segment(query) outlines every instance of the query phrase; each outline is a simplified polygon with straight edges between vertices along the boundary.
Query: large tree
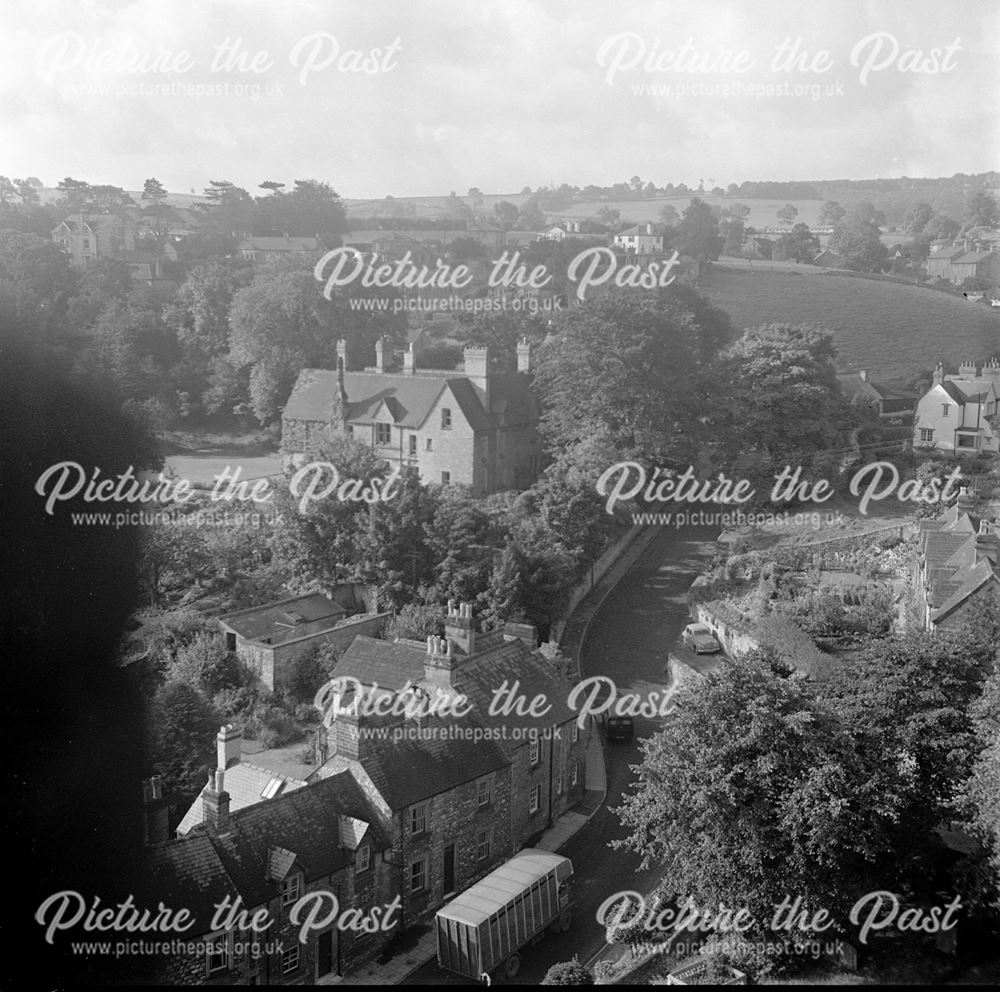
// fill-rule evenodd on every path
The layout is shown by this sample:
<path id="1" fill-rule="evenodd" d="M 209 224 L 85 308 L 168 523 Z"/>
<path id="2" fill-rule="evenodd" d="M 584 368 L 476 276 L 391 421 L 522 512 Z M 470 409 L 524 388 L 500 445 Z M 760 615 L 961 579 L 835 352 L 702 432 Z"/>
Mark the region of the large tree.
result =
<path id="1" fill-rule="evenodd" d="M 630 833 L 612 846 L 629 848 L 642 855 L 642 866 L 664 869 L 664 893 L 691 897 L 698 906 L 718 912 L 720 906 L 747 908 L 756 923 L 745 935 L 748 939 L 774 940 L 769 924 L 775 907 L 790 895 L 801 897 L 810 914 L 825 908 L 834 920 L 843 921 L 856 897 L 871 888 L 870 867 L 889 849 L 900 793 L 906 789 L 906 772 L 857 747 L 836 713 L 816 698 L 808 683 L 798 678 L 781 678 L 753 659 L 730 663 L 700 686 L 679 691 L 676 708 L 665 728 L 642 744 L 643 758 L 635 785 L 617 812 Z"/>
<path id="2" fill-rule="evenodd" d="M 697 418 L 691 412 L 699 408 L 696 379 L 702 367 L 706 332 L 689 310 L 667 292 L 659 295 L 618 291 L 593 296 L 583 305 L 558 317 L 553 335 L 540 347 L 536 373 L 539 393 L 546 398 L 541 428 L 549 447 L 554 451 L 592 436 L 608 437 L 624 458 L 644 455 L 650 458 L 687 461 L 696 445 Z"/>
<path id="3" fill-rule="evenodd" d="M 858 221 L 839 225 L 835 228 L 829 247 L 842 257 L 846 268 L 857 271 L 878 272 L 882 270 L 888 255 L 888 250 L 881 240 L 878 226 L 870 221 Z"/>
<path id="4" fill-rule="evenodd" d="M 799 223 L 794 225 L 790 232 L 781 235 L 774 246 L 774 258 L 780 260 L 792 260 L 799 263 L 810 262 L 820 251 L 820 242 L 805 223 Z"/>
<path id="5" fill-rule="evenodd" d="M 262 424 L 273 420 L 288 397 L 297 373 L 305 367 L 336 368 L 336 340 L 346 338 L 351 355 L 361 359 L 373 352 L 375 342 L 381 335 L 398 338 L 405 320 L 400 316 L 378 311 L 354 310 L 344 292 L 335 292 L 326 300 L 312 271 L 313 259 L 291 259 L 273 263 L 258 270 L 251 284 L 235 292 L 230 313 L 230 356 L 234 364 L 249 368 L 250 398 L 254 412 Z"/>
<path id="6" fill-rule="evenodd" d="M 720 356 L 709 413 L 718 449 L 730 458 L 756 451 L 773 463 L 804 460 L 824 449 L 836 447 L 853 420 L 836 378 L 835 351 L 830 332 L 814 325 L 769 324 L 746 330 L 741 338 Z"/>
<path id="7" fill-rule="evenodd" d="M 719 232 L 719 222 L 709 205 L 698 198 L 692 198 L 675 229 L 674 244 L 679 251 L 699 261 L 718 259 L 723 246 L 723 240 Z"/>

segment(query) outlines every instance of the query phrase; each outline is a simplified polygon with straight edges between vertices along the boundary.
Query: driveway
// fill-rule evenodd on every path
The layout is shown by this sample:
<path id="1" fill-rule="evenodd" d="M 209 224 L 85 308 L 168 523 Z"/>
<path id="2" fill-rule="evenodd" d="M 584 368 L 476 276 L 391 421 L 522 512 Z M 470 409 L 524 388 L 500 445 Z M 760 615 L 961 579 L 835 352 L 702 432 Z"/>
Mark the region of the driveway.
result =
<path id="1" fill-rule="evenodd" d="M 716 532 L 706 528 L 677 531 L 665 528 L 607 597 L 592 620 L 581 653 L 582 676 L 609 675 L 620 690 L 641 693 L 662 688 L 668 650 L 689 620 L 685 598 L 686 589 L 712 556 Z M 661 878 L 658 870 L 639 872 L 637 855 L 608 849 L 608 842 L 625 834 L 611 808 L 616 807 L 634 775 L 628 767 L 641 759 L 637 743 L 609 745 L 605 750 L 608 779 L 607 803 L 560 852 L 572 860 L 576 871 L 574 926 L 565 934 L 547 936 L 538 946 L 524 951 L 521 970 L 513 984 L 538 984 L 552 964 L 577 956 L 585 962 L 606 946 L 603 928 L 596 923 L 596 911 L 604 900 L 623 889 L 649 890 Z M 464 979 L 444 971 L 432 962 L 413 975 L 407 984 L 464 984 Z M 636 718 L 636 738 L 654 733 L 660 722 L 645 718 Z"/>

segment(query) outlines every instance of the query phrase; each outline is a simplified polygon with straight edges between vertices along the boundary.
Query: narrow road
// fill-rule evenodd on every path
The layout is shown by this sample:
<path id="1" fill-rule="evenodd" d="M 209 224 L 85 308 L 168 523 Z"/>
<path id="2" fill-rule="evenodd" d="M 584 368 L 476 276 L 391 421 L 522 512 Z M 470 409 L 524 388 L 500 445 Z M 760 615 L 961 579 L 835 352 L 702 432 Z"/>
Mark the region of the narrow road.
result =
<path id="1" fill-rule="evenodd" d="M 663 689 L 667 652 L 689 619 L 684 595 L 697 573 L 704 568 L 713 552 L 715 532 L 705 528 L 676 531 L 665 528 L 609 595 L 591 622 L 581 655 L 582 676 L 609 675 L 620 692 L 644 693 Z M 595 920 L 598 907 L 610 896 L 627 888 L 646 892 L 660 879 L 657 870 L 639 872 L 637 855 L 609 849 L 608 842 L 625 834 L 616 816 L 611 812 L 634 777 L 629 767 L 641 759 L 637 743 L 608 745 L 605 750 L 608 778 L 608 802 L 560 852 L 572 860 L 576 873 L 574 926 L 564 935 L 548 935 L 537 947 L 524 950 L 520 973 L 512 984 L 538 984 L 552 964 L 577 956 L 585 962 L 605 945 L 604 931 Z M 413 975 L 407 984 L 463 984 L 466 980 L 440 969 L 432 962 Z M 656 731 L 659 721 L 636 717 L 636 739 Z"/>

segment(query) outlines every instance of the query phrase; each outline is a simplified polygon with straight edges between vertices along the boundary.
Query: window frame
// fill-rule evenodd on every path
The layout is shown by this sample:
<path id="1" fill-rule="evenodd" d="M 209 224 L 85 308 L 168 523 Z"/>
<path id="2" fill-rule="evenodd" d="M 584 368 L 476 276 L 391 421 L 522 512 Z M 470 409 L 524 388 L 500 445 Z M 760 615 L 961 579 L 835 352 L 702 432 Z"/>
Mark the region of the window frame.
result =
<path id="1" fill-rule="evenodd" d="M 369 871 L 372 867 L 371 850 L 371 844 L 365 841 L 357 850 L 355 856 L 355 873 L 361 873 Z M 361 864 L 361 855 L 364 851 L 364 865 Z"/>
<path id="2" fill-rule="evenodd" d="M 207 938 L 205 952 L 206 977 L 214 976 L 233 969 L 233 948 L 232 933 L 223 931 L 213 935 Z M 213 956 L 211 947 L 224 941 L 226 947 L 222 953 L 225 962 L 219 967 L 211 968 L 211 960 Z"/>
<path id="3" fill-rule="evenodd" d="M 540 764 L 541 758 L 541 745 L 538 736 L 532 736 L 529 740 L 529 765 L 533 768 Z"/>
<path id="4" fill-rule="evenodd" d="M 428 833 L 429 805 L 429 800 L 424 800 L 414 804 L 410 807 L 409 828 L 409 836 L 420 836 Z M 415 824 L 419 819 L 423 824 L 419 829 L 415 829 Z"/>
<path id="5" fill-rule="evenodd" d="M 934 430 L 930 428 L 920 428 L 919 431 L 920 435 L 919 439 L 921 443 L 927 442 L 928 443 L 932 443 L 934 439 Z"/>
<path id="6" fill-rule="evenodd" d="M 301 898 L 304 888 L 302 871 L 296 870 L 284 878 L 281 883 L 281 904 L 282 908 L 293 905 Z M 295 895 L 291 897 L 290 893 L 294 890 Z"/>
<path id="7" fill-rule="evenodd" d="M 536 815 L 540 812 L 541 806 L 541 784 L 539 783 L 533 786 L 529 794 L 529 815 Z"/>
<path id="8" fill-rule="evenodd" d="M 446 407 L 442 407 L 440 411 L 441 415 L 441 423 L 440 425 L 442 430 L 452 430 L 453 421 L 451 408 Z"/>
<path id="9" fill-rule="evenodd" d="M 408 874 L 409 884 L 411 894 L 421 893 L 427 891 L 429 883 L 428 874 L 427 855 L 413 860 L 410 864 L 410 870 Z M 420 875 L 422 881 L 419 887 L 414 885 L 414 868 L 420 866 Z"/>
<path id="10" fill-rule="evenodd" d="M 485 861 L 492 857 L 493 839 L 493 828 L 487 828 L 478 832 L 476 836 L 476 858 L 477 862 Z M 485 852 L 482 851 L 485 845 Z"/>
<path id="11" fill-rule="evenodd" d="M 287 949 L 282 947 L 281 960 L 281 971 L 282 975 L 286 975 L 298 970 L 301 965 L 301 958 L 299 945 L 298 941 L 294 941 Z M 286 964 L 286 959 L 290 960 L 294 963 Z"/>
<path id="12" fill-rule="evenodd" d="M 486 776 L 477 780 L 477 791 L 476 795 L 477 809 L 481 809 L 487 806 L 491 805 L 493 796 L 493 785 L 492 776 Z M 485 786 L 485 798 L 483 800 L 484 788 Z"/>
<path id="13" fill-rule="evenodd" d="M 375 422 L 375 445 L 384 447 L 392 444 L 391 435 L 392 425 L 381 422 Z"/>

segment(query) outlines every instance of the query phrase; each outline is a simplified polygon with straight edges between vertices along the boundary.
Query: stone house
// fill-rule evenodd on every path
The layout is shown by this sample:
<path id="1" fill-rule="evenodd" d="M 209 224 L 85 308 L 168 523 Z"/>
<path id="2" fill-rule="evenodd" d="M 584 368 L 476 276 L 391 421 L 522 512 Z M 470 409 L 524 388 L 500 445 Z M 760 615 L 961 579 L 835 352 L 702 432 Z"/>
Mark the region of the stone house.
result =
<path id="1" fill-rule="evenodd" d="M 554 820 L 584 797 L 588 749 L 594 739 L 592 720 L 579 729 L 576 711 L 568 706 L 569 684 L 551 670 L 549 661 L 536 650 L 536 633 L 531 625 L 509 625 L 505 632 L 477 633 L 470 605 L 449 603 L 444 637 L 387 642 L 359 636 L 333 670 L 333 678 L 354 679 L 370 693 L 397 698 L 457 698 L 466 702 L 468 712 L 379 719 L 341 710 L 330 723 L 328 761 L 318 773 L 349 768 L 371 782 L 369 798 L 382 812 L 404 868 L 404 916 L 409 920 L 439 907 L 451 892 L 463 890 L 516 851 L 531 845 Z M 543 716 L 530 715 L 521 707 L 491 705 L 505 687 L 526 704 L 539 698 L 549 705 Z"/>
<path id="2" fill-rule="evenodd" d="M 914 564 L 913 579 L 917 610 L 927 631 L 962 626 L 971 605 L 987 595 L 1000 596 L 1000 524 L 978 514 L 975 502 L 963 488 L 957 501 L 937 519 L 920 521 L 919 550 Z"/>
<path id="3" fill-rule="evenodd" d="M 393 909 L 396 869 L 385 860 L 391 844 L 355 779 L 348 773 L 331 776 L 311 786 L 238 811 L 231 810 L 226 771 L 219 770 L 205 791 L 205 820 L 190 837 L 149 848 L 142 901 L 155 907 L 158 900 L 174 908 L 188 908 L 195 924 L 184 933 L 184 950 L 155 961 L 156 981 L 174 985 L 294 984 L 311 985 L 349 975 L 352 968 L 376 955 L 399 928 L 398 905 Z M 338 925 L 344 910 L 357 909 L 371 917 L 377 907 L 393 928 L 364 934 Z M 259 933 L 216 915 L 222 900 L 251 916 L 264 910 L 271 925 Z M 318 908 L 316 930 L 302 928 L 314 899 Z"/>
<path id="4" fill-rule="evenodd" d="M 300 373 L 282 416 L 282 454 L 286 471 L 323 457 L 323 450 L 333 437 L 346 433 L 365 444 L 391 466 L 414 466 L 425 483 L 463 483 L 482 495 L 504 490 L 529 488 L 540 470 L 541 448 L 537 430 L 540 408 L 530 386 L 530 347 L 526 341 L 518 346 L 517 371 L 496 371 L 488 348 L 465 348 L 463 372 L 417 369 L 412 345 L 404 355 L 402 371 L 392 371 L 392 357 L 383 341 L 377 343 L 375 368 L 349 372 L 346 343 L 338 343 L 338 370 L 305 369 Z"/>
<path id="5" fill-rule="evenodd" d="M 134 252 L 136 245 L 136 224 L 125 214 L 101 214 L 79 213 L 68 216 L 51 231 L 51 239 L 63 248 L 70 256 L 70 265 L 75 268 L 85 268 L 96 259 L 122 257 L 127 252 Z"/>
<path id="6" fill-rule="evenodd" d="M 321 247 L 316 237 L 286 236 L 257 236 L 244 239 L 237 246 L 237 250 L 244 259 L 256 262 L 260 262 L 279 257 L 284 257 L 290 254 L 307 254 L 319 251 Z"/>
<path id="7" fill-rule="evenodd" d="M 914 426 L 914 446 L 959 453 L 997 452 L 1000 448 L 1000 363 L 995 359 L 980 369 L 973 362 L 960 365 L 958 375 L 945 375 L 941 363 L 935 368 L 931 388 L 918 400 Z"/>
<path id="8" fill-rule="evenodd" d="M 373 612 L 352 615 L 349 607 L 320 593 L 312 593 L 261 606 L 242 610 L 219 617 L 217 621 L 225 635 L 227 647 L 256 672 L 263 683 L 272 691 L 284 688 L 297 660 L 320 645 L 329 644 L 345 648 L 360 634 L 376 636 L 390 614 Z"/>
<path id="9" fill-rule="evenodd" d="M 614 246 L 639 255 L 657 255 L 663 253 L 664 245 L 663 235 L 654 234 L 652 223 L 647 222 L 627 229 L 614 236 L 613 241 Z"/>

